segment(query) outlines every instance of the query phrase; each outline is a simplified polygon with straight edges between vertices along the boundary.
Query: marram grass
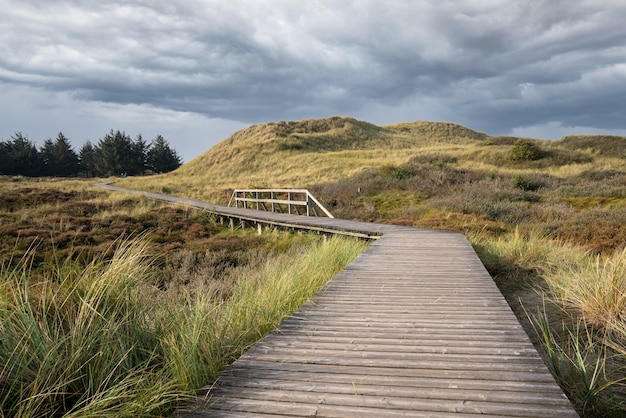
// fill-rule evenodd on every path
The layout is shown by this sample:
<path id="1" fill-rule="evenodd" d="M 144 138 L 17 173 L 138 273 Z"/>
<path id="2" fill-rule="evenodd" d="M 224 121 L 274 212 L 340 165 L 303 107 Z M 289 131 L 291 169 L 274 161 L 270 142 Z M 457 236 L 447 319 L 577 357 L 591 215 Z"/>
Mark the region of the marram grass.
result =
<path id="1" fill-rule="evenodd" d="M 561 304 L 576 310 L 585 321 L 597 328 L 611 332 L 620 332 L 626 323 L 626 248 L 607 256 L 588 256 L 579 264 L 564 263 L 560 268 L 553 269 L 547 280 L 551 290 L 552 297 Z"/>
<path id="2" fill-rule="evenodd" d="M 151 248 L 145 239 L 119 242 L 112 260 L 96 259 L 85 267 L 70 260 L 51 267 L 43 276 L 34 275 L 26 260 L 20 267 L 0 268 L 0 417 L 69 416 L 161 416 L 169 414 L 203 385 L 210 384 L 220 370 L 306 300 L 363 249 L 365 244 L 351 240 L 334 238 L 325 243 L 319 238 L 306 246 L 296 245 L 286 253 L 253 270 L 242 270 L 229 299 L 215 298 L 211 291 L 169 294 L 150 285 Z"/>
<path id="3" fill-rule="evenodd" d="M 24 416 L 79 415 L 91 411 L 88 415 L 100 415 L 93 410 L 93 402 L 99 402 L 105 415 L 154 415 L 160 413 L 161 404 L 146 401 L 156 395 L 150 392 L 158 389 L 157 381 L 161 378 L 147 379 L 141 371 L 149 368 L 158 355 L 156 325 L 149 320 L 153 317 L 150 304 L 141 289 L 144 285 L 148 263 L 145 259 L 146 244 L 122 242 L 110 262 L 96 261 L 83 269 L 67 264 L 59 266 L 44 278 L 33 278 L 28 268 L 2 271 L 2 299 L 0 309 L 2 344 L 0 348 L 0 400 L 4 416 Z"/>
<path id="4" fill-rule="evenodd" d="M 594 255 L 578 246 L 564 242 L 543 237 L 537 233 L 531 232 L 524 236 L 517 230 L 516 232 L 496 239 L 484 240 L 478 235 L 473 238 L 481 254 L 483 261 L 488 265 L 498 262 L 536 271 L 544 280 L 548 297 L 553 302 L 573 312 L 590 326 L 606 331 L 620 333 L 626 323 L 626 249 L 620 250 L 608 255 Z"/>
<path id="5" fill-rule="evenodd" d="M 616 344 L 615 335 L 610 335 L 605 332 L 595 330 L 581 319 L 573 323 L 562 323 L 560 329 L 553 324 L 546 312 L 546 304 L 538 314 L 528 314 L 535 332 L 538 336 L 544 350 L 546 361 L 556 379 L 577 407 L 582 417 L 623 417 L 623 404 L 626 381 L 624 374 L 626 359 L 622 345 Z"/>
<path id="6" fill-rule="evenodd" d="M 583 417 L 613 417 L 622 416 L 626 399 L 626 309 L 626 249 L 606 256 L 596 256 L 575 245 L 546 238 L 538 233 L 523 234 L 517 232 L 495 239 L 485 239 L 479 234 L 471 238 L 484 263 L 492 270 L 503 272 L 501 286 L 512 286 L 516 284 L 506 282 L 520 279 L 515 272 L 534 271 L 539 279 L 537 291 L 543 302 L 542 306 L 532 306 L 528 304 L 524 308 L 536 335 L 543 348 L 544 357 L 554 376 L 570 397 Z"/>

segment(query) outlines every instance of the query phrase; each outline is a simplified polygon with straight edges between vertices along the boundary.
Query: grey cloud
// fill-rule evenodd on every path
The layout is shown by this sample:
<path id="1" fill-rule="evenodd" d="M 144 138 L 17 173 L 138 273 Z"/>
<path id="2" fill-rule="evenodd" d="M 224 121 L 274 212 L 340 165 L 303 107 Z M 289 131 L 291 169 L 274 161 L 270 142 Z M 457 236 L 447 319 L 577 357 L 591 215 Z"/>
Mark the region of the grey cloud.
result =
<path id="1" fill-rule="evenodd" d="M 520 0 L 462 1 L 280 1 L 132 1 L 120 3 L 73 1 L 19 2 L 14 0 L 0 10 L 0 18 L 9 24 L 0 36 L 0 81 L 69 93 L 78 100 L 143 105 L 247 122 L 339 114 L 360 115 L 372 102 L 388 108 L 387 122 L 393 122 L 393 108 L 411 103 L 436 103 L 436 109 L 447 109 L 440 116 L 489 131 L 557 121 L 567 124 L 582 120 L 589 126 L 616 128 L 623 126 L 624 73 L 619 66 L 626 62 L 626 50 L 622 46 L 625 32 L 626 5 L 616 1 L 524 1 Z"/>

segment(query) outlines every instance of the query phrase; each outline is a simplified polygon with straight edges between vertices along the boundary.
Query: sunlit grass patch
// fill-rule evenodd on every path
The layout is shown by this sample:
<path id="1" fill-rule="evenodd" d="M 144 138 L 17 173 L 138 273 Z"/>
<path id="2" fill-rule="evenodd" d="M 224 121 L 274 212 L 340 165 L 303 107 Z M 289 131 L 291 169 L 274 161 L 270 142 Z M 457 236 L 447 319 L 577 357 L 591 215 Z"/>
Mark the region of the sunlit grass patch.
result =
<path id="1" fill-rule="evenodd" d="M 587 323 L 599 329 L 609 332 L 619 332 L 626 323 L 626 250 L 616 252 L 609 256 L 588 256 L 577 263 L 563 262 L 545 277 L 550 288 L 552 297 L 558 302 L 569 308 L 576 310 Z"/>
<path id="2" fill-rule="evenodd" d="M 96 257 L 86 265 L 68 257 L 35 274 L 27 257 L 21 265 L 0 267 L 0 412 L 7 417 L 54 416 L 161 416 L 172 412 L 173 408 L 215 377 L 220 370 L 306 300 L 363 249 L 364 243 L 338 238 L 324 242 L 321 237 L 310 236 L 267 258 L 257 260 L 232 272 L 231 288 L 228 292 L 210 285 L 165 289 L 157 287 L 152 275 L 157 249 L 145 238 L 117 242 L 112 258 Z"/>
<path id="3" fill-rule="evenodd" d="M 495 239 L 478 234 L 470 237 L 483 261 L 514 308 L 521 304 L 525 316 L 529 316 L 533 329 L 528 332 L 542 345 L 545 358 L 560 385 L 564 388 L 583 416 L 620 416 L 626 401 L 626 382 L 623 377 L 626 370 L 626 333 L 625 300 L 626 296 L 624 251 L 619 251 L 607 256 L 594 256 L 591 252 L 571 243 L 550 239 L 535 231 L 523 233 L 518 232 Z M 526 293 L 533 293 L 535 297 L 528 297 Z"/>
<path id="4" fill-rule="evenodd" d="M 0 307 L 2 344 L 0 348 L 0 374 L 2 411 L 4 416 L 48 416 L 58 414 L 79 415 L 91 410 L 95 402 L 101 411 L 123 415 L 135 414 L 139 415 L 158 414 L 162 406 L 160 402 L 151 403 L 155 396 L 153 390 L 170 389 L 162 396 L 180 397 L 180 391 L 171 391 L 174 382 L 163 382 L 163 375 L 155 371 L 150 379 L 139 371 L 153 369 L 152 365 L 157 355 L 157 325 L 154 321 L 154 311 L 149 299 L 149 289 L 145 285 L 147 266 L 144 243 L 120 243 L 112 261 L 97 260 L 83 268 L 70 260 L 49 270 L 47 276 L 32 280 L 30 266 L 2 269 L 2 299 Z"/>

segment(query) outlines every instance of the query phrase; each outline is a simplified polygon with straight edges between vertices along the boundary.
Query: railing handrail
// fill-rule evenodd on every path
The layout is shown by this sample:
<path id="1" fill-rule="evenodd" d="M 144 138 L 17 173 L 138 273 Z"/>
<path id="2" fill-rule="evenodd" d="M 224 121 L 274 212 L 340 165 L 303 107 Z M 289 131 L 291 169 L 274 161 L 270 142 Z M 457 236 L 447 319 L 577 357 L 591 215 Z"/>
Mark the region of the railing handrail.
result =
<path id="1" fill-rule="evenodd" d="M 247 208 L 246 203 L 257 203 L 257 210 L 261 210 L 259 204 L 270 203 L 273 213 L 276 206 L 282 211 L 280 205 L 287 205 L 289 214 L 291 214 L 291 206 L 307 206 L 307 215 L 310 216 L 310 208 L 312 208 L 316 216 L 318 216 L 315 207 L 319 208 L 328 218 L 335 218 L 307 189 L 235 189 L 232 194 L 228 206 L 230 207 L 234 201 L 235 207 L 239 207 L 237 203 L 242 202 L 244 208 Z M 287 193 L 287 199 L 278 199 L 273 196 L 277 193 Z M 304 200 L 294 199 L 299 195 L 304 195 Z M 260 195 L 270 193 L 270 197 L 263 197 Z M 245 194 L 254 194 L 254 197 L 246 197 Z M 295 211 L 299 214 L 298 210 Z"/>

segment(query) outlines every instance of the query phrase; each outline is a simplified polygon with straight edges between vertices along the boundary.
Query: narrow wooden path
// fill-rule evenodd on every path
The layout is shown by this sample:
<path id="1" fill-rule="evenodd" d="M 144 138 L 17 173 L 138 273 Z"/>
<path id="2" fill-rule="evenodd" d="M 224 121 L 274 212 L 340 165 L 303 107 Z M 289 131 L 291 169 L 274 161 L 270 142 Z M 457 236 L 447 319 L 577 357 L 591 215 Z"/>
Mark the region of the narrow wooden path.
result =
<path id="1" fill-rule="evenodd" d="M 515 316 L 467 240 L 462 235 L 448 232 L 321 218 L 311 218 L 222 207 L 183 199 L 184 203 L 211 210 L 218 215 L 268 224 L 380 237 L 312 299 L 225 370 L 214 385 L 204 389 L 195 408 L 179 415 L 190 417 L 450 417 L 483 415 L 506 417 L 574 417 L 578 416 L 538 354 Z M 171 197 L 151 194 L 155 198 L 174 202 Z"/>

